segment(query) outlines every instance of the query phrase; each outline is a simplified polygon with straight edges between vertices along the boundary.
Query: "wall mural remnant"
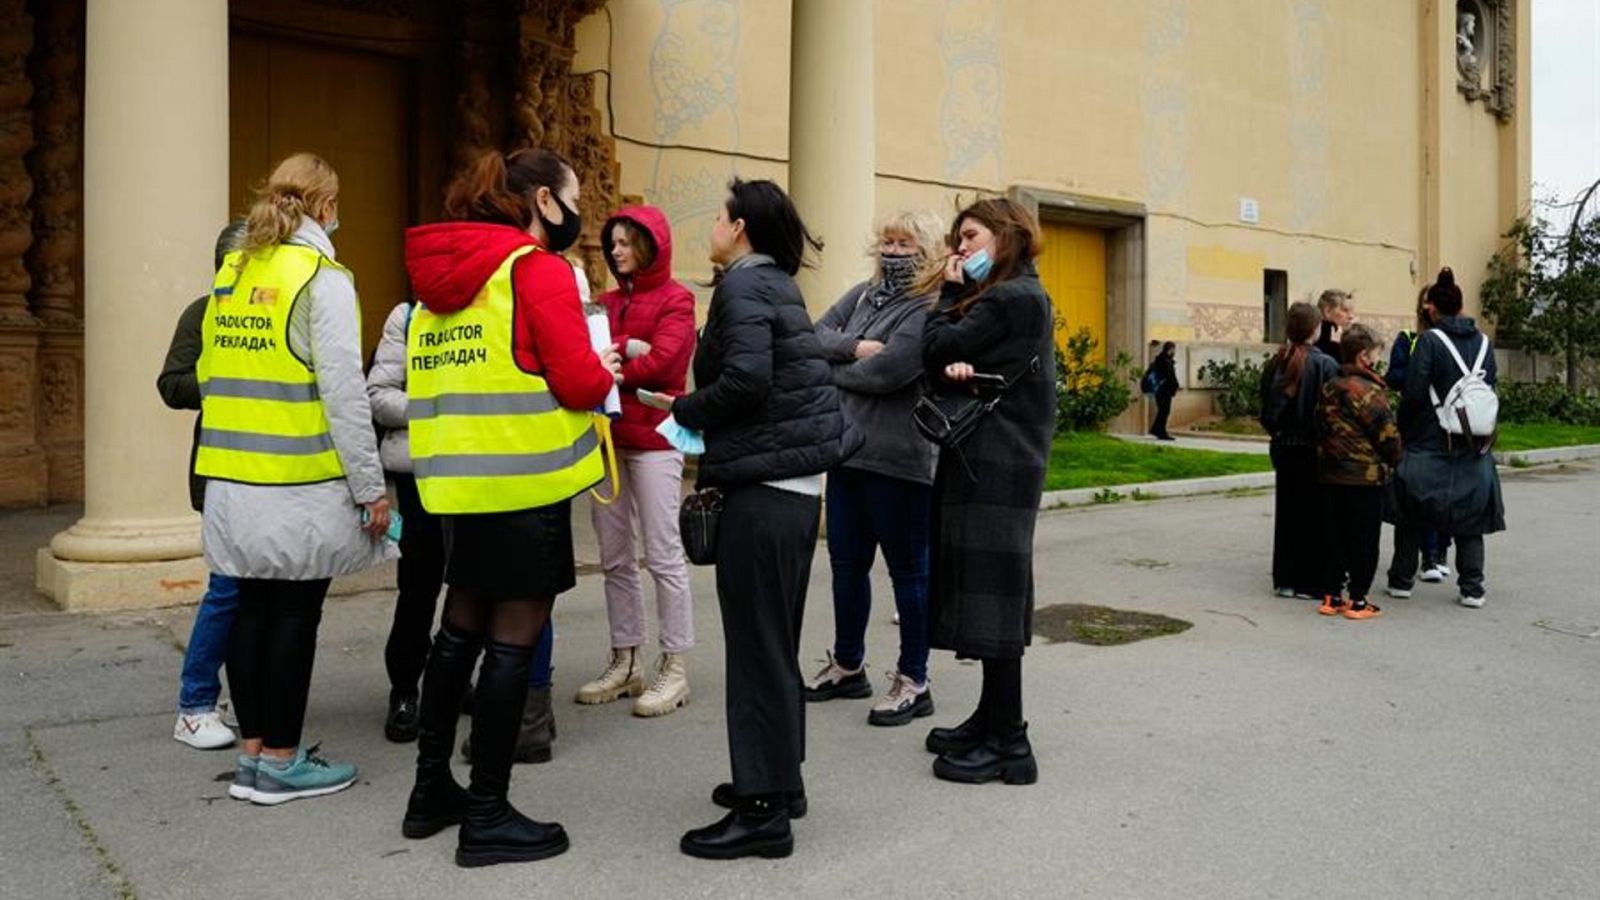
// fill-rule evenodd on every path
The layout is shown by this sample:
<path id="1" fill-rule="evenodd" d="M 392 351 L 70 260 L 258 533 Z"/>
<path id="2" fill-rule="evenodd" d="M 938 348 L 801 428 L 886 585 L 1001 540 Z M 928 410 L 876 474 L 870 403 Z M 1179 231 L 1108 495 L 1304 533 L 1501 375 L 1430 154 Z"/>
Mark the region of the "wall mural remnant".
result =
<path id="1" fill-rule="evenodd" d="M 997 184 L 1003 181 L 1000 137 L 1004 110 L 1004 81 L 1000 50 L 1000 12 L 997 4 L 975 0 L 946 0 L 940 42 L 944 89 L 940 105 L 940 133 L 946 156 L 945 173 L 951 178 L 980 179 Z"/>

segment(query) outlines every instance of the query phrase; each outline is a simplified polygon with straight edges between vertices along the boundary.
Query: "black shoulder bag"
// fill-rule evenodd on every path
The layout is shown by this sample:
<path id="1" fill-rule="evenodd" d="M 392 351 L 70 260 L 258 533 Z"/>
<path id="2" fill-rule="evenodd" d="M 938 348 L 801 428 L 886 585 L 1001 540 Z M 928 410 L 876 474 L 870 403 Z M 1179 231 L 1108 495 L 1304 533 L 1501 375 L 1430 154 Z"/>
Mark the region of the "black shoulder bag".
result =
<path id="1" fill-rule="evenodd" d="M 710 565 L 716 563 L 715 555 L 720 517 L 723 507 L 723 493 L 717 488 L 705 488 L 688 495 L 683 500 L 680 507 L 679 526 L 686 557 L 693 565 Z"/>
<path id="2" fill-rule="evenodd" d="M 970 387 L 964 386 L 955 390 L 933 388 L 925 391 L 914 406 L 911 413 L 914 425 L 924 437 L 941 448 L 956 453 L 970 479 L 977 481 L 961 447 L 978 428 L 982 421 L 1000 402 L 1006 392 L 1025 376 L 1039 370 L 1039 359 L 1035 355 L 1020 371 L 1009 377 L 978 374 Z"/>

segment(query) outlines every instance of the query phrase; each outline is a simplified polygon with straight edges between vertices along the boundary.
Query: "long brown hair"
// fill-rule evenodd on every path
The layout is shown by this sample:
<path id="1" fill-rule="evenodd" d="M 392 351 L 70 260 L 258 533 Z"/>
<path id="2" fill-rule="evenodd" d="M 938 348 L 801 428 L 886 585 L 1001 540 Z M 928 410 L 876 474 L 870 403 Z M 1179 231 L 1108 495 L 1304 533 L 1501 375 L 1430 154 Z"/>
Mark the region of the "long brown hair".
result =
<path id="1" fill-rule="evenodd" d="M 1285 381 L 1282 390 L 1286 397 L 1294 398 L 1299 391 L 1301 374 L 1310 351 L 1309 341 L 1319 330 L 1322 318 L 1318 307 L 1306 302 L 1296 302 L 1289 307 L 1286 324 L 1286 342 L 1277 352 L 1274 362 Z"/>
<path id="2" fill-rule="evenodd" d="M 256 191 L 256 199 L 248 214 L 241 248 L 248 254 L 282 243 L 295 233 L 304 217 L 312 216 L 330 200 L 337 198 L 339 191 L 338 176 L 330 164 L 315 154 L 303 152 L 289 156 L 276 166 L 264 185 Z"/>
<path id="3" fill-rule="evenodd" d="M 575 173 L 570 164 L 559 154 L 543 149 L 522 149 L 505 155 L 492 151 L 481 155 L 456 176 L 447 190 L 443 211 L 448 219 L 504 224 L 526 230 L 535 219 L 535 194 L 538 188 L 546 187 L 555 195 Z"/>
<path id="4" fill-rule="evenodd" d="M 993 264 L 983 281 L 965 287 L 955 306 L 957 313 L 963 316 L 991 287 L 1019 276 L 1043 249 L 1040 228 L 1034 216 L 1021 204 L 1006 198 L 980 199 L 961 210 L 953 221 L 947 240 L 948 248 L 953 252 L 960 244 L 961 225 L 969 218 L 987 227 L 995 235 L 988 252 Z M 944 259 L 939 259 L 937 268 L 931 267 L 917 283 L 917 293 L 936 292 L 943 275 Z"/>

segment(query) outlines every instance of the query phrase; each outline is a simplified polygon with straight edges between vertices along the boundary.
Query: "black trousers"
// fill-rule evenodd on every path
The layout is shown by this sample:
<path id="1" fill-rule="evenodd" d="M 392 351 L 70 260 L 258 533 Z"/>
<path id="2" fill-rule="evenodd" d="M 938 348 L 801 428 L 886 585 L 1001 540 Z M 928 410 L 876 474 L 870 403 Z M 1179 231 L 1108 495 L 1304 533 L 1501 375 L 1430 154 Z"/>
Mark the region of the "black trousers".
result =
<path id="1" fill-rule="evenodd" d="M 392 691 L 399 694 L 415 694 L 429 652 L 435 611 L 442 586 L 445 561 L 441 521 L 423 509 L 413 474 L 389 473 L 395 488 L 399 510 L 403 520 L 398 567 L 398 593 L 391 627 L 385 649 L 385 663 Z"/>
<path id="2" fill-rule="evenodd" d="M 1377 568 L 1381 543 L 1383 487 L 1378 486 L 1325 485 L 1323 489 L 1326 514 L 1332 525 L 1327 546 L 1329 567 L 1327 582 L 1328 592 L 1332 593 L 1344 586 L 1351 601 L 1364 600 L 1368 597 Z"/>
<path id="3" fill-rule="evenodd" d="M 821 498 L 756 484 L 728 490 L 718 531 L 716 581 L 726 647 L 726 713 L 733 783 L 738 794 L 749 796 L 804 789 L 800 768 L 805 756 L 805 707 L 802 676 L 798 664 L 798 645 L 811 566 L 821 519 Z"/>
<path id="4" fill-rule="evenodd" d="M 1269 449 L 1276 474 L 1272 575 L 1274 587 L 1278 589 L 1288 588 L 1311 596 L 1318 596 L 1330 588 L 1325 584 L 1327 567 L 1321 543 L 1326 515 L 1321 508 L 1321 487 L 1318 482 L 1315 448 L 1307 446 L 1282 446 L 1275 440 Z"/>
<path id="5" fill-rule="evenodd" d="M 1485 592 L 1484 579 L 1485 558 L 1484 537 L 1480 535 L 1458 535 L 1451 535 L 1456 547 L 1455 565 L 1458 577 L 1457 583 L 1461 594 L 1470 597 L 1483 597 Z M 1389 586 L 1409 590 L 1414 586 L 1425 535 L 1425 529 L 1405 526 L 1396 526 L 1394 554 L 1388 573 Z"/>
<path id="6" fill-rule="evenodd" d="M 1152 435 L 1164 437 L 1168 435 L 1167 427 L 1172 405 L 1175 394 L 1158 392 L 1155 396 L 1155 400 L 1157 407 L 1157 413 L 1149 432 Z"/>
<path id="7" fill-rule="evenodd" d="M 242 739 L 261 739 L 266 747 L 279 750 L 299 747 L 303 729 L 322 609 L 331 579 L 296 581 L 260 579 L 239 579 L 239 608 L 230 636 L 225 666 Z"/>

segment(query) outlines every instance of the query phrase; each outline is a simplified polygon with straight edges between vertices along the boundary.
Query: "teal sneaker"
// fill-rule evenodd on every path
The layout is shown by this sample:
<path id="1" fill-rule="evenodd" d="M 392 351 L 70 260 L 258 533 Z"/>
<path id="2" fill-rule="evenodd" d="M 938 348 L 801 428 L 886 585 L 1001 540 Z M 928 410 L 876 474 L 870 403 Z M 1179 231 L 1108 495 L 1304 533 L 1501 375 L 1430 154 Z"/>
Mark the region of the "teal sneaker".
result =
<path id="1" fill-rule="evenodd" d="M 281 767 L 263 756 L 258 766 L 255 786 L 250 796 L 251 801 L 260 805 L 276 805 L 297 799 L 321 796 L 341 791 L 354 783 L 357 773 L 356 767 L 349 764 L 331 762 L 316 755 L 320 745 L 316 745 L 308 749 L 301 747 L 286 767 Z"/>
<path id="2" fill-rule="evenodd" d="M 239 754 L 236 761 L 236 770 L 232 784 L 228 787 L 228 795 L 234 799 L 244 801 L 250 800 L 254 791 L 257 781 L 258 761 L 257 757 Z"/>

